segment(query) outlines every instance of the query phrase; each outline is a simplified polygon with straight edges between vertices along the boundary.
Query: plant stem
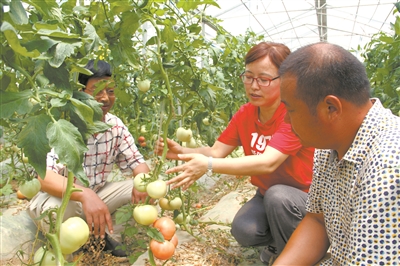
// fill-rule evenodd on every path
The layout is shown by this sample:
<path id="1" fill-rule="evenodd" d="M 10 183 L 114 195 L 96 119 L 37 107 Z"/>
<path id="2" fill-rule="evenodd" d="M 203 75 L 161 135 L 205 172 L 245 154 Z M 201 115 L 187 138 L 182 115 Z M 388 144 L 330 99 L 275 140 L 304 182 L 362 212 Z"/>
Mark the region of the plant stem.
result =
<path id="1" fill-rule="evenodd" d="M 73 192 L 83 191 L 73 187 L 74 178 L 74 174 L 70 171 L 68 171 L 67 184 L 66 190 L 64 196 L 63 194 L 62 202 L 60 206 L 57 211 L 57 215 L 55 225 L 55 233 L 46 233 L 46 237 L 50 242 L 56 257 L 58 265 L 64 265 L 65 261 L 61 250 L 60 241 L 60 231 L 61 225 L 63 221 L 65 211 L 67 207 L 71 196 Z"/>

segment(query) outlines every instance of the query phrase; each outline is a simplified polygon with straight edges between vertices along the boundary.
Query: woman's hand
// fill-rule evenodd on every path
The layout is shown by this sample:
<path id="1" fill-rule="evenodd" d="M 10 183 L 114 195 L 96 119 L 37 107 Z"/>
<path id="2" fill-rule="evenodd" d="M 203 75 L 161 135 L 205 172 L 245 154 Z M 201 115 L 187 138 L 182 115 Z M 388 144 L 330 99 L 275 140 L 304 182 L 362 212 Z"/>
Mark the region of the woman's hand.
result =
<path id="1" fill-rule="evenodd" d="M 181 187 L 184 191 L 198 179 L 205 174 L 208 168 L 208 157 L 201 154 L 179 154 L 178 159 L 186 161 L 186 163 L 169 169 L 166 172 L 166 174 L 181 172 L 179 175 L 167 181 L 167 185 L 173 184 L 171 188 L 172 189 L 183 186 Z"/>
<path id="2" fill-rule="evenodd" d="M 166 157 L 168 159 L 179 159 L 178 154 L 183 153 L 183 147 L 178 143 L 172 140 L 167 138 L 167 142 L 168 151 Z M 156 142 L 154 146 L 154 152 L 159 155 L 161 156 L 162 155 L 165 144 L 165 141 L 162 139 L 164 138 L 159 138 Z"/>

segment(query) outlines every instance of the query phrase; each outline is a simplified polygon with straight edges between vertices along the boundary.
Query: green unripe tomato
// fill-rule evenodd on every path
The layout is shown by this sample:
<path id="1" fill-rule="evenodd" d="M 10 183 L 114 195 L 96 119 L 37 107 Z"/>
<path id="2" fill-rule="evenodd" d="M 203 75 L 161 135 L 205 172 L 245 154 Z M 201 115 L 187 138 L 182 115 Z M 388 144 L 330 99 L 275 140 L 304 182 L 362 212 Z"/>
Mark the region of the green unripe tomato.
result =
<path id="1" fill-rule="evenodd" d="M 134 188 L 140 192 L 146 192 L 146 189 L 147 185 L 144 181 L 144 179 L 150 178 L 150 175 L 145 173 L 140 173 L 136 175 L 134 179 Z"/>
<path id="2" fill-rule="evenodd" d="M 158 217 L 158 212 L 155 206 L 151 205 L 139 205 L 134 208 L 133 212 L 133 216 L 136 222 L 142 225 L 146 226 L 151 224 L 155 222 Z"/>
<path id="3" fill-rule="evenodd" d="M 79 217 L 71 217 L 65 221 L 61 224 L 60 233 L 60 244 L 62 253 L 67 255 L 72 253 L 76 251 L 82 246 L 86 243 L 89 237 L 89 227 L 83 219 Z"/>
<path id="4" fill-rule="evenodd" d="M 35 252 L 34 257 L 34 264 L 40 266 L 56 266 L 57 264 L 56 258 L 53 252 L 47 250 L 47 251 L 42 247 L 41 247 Z"/>
<path id="5" fill-rule="evenodd" d="M 181 213 L 177 215 L 174 220 L 176 222 L 174 223 L 181 224 L 186 223 L 190 221 L 191 219 L 190 215 L 188 215 L 186 216 L 186 220 L 184 220 L 183 213 Z"/>
<path id="6" fill-rule="evenodd" d="M 150 88 L 150 84 L 151 84 L 150 80 L 144 79 L 146 80 L 140 81 L 139 81 L 137 85 L 139 90 L 143 92 L 147 92 Z"/>
<path id="7" fill-rule="evenodd" d="M 27 181 L 21 185 L 19 187 L 20 192 L 27 198 L 30 199 L 32 198 L 40 191 L 41 187 L 40 181 L 38 179 L 34 178 L 33 180 Z"/>
<path id="8" fill-rule="evenodd" d="M 182 204 L 182 199 L 179 197 L 175 197 L 175 198 L 169 201 L 169 206 L 170 206 L 172 210 L 179 210 L 181 208 Z"/>
<path id="9" fill-rule="evenodd" d="M 158 202 L 159 205 L 161 209 L 166 210 L 172 210 L 171 205 L 170 207 L 169 200 L 166 198 L 160 198 Z"/>
<path id="10" fill-rule="evenodd" d="M 176 136 L 179 141 L 185 142 L 189 142 L 192 137 L 192 131 L 189 129 L 187 130 L 182 127 L 179 127 L 176 132 Z"/>
<path id="11" fill-rule="evenodd" d="M 166 195 L 167 191 L 167 186 L 164 180 L 157 180 L 152 182 L 147 185 L 146 190 L 149 196 L 154 199 L 158 199 L 163 197 Z"/>

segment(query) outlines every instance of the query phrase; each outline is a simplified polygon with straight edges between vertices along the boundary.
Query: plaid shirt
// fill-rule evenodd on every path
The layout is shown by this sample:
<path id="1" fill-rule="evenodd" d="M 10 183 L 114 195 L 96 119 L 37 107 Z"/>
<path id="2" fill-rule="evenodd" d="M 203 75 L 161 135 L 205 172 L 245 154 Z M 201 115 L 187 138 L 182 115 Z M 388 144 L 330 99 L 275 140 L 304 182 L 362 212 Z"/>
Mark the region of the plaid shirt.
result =
<path id="1" fill-rule="evenodd" d="M 89 186 L 92 190 L 97 191 L 103 186 L 107 180 L 108 175 L 112 172 L 114 164 L 118 165 L 119 169 L 125 174 L 128 174 L 140 164 L 145 163 L 145 160 L 135 144 L 134 139 L 128 129 L 119 118 L 107 112 L 105 119 L 106 123 L 113 126 L 103 133 L 92 135 L 87 142 L 88 151 L 84 155 L 83 168 L 89 180 Z M 62 175 L 65 166 L 57 162 L 58 158 L 53 149 L 47 154 L 47 169 L 52 170 Z M 82 185 L 77 179 L 75 183 Z"/>

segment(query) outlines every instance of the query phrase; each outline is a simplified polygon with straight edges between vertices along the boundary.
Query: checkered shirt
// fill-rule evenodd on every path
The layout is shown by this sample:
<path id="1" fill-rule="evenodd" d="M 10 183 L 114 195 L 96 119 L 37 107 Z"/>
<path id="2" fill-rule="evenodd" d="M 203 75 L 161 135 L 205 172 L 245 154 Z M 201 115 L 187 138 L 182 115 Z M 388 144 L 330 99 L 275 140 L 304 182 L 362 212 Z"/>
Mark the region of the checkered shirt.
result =
<path id="1" fill-rule="evenodd" d="M 108 175 L 112 172 L 114 164 L 118 166 L 122 173 L 126 174 L 131 174 L 132 170 L 145 161 L 142 155 L 139 151 L 131 134 L 128 129 L 119 118 L 107 112 L 105 119 L 106 123 L 113 126 L 106 131 L 92 136 L 87 141 L 88 150 L 84 155 L 83 168 L 89 180 L 89 186 L 92 190 L 96 191 L 102 187 L 107 180 Z M 47 168 L 56 172 L 62 174 L 64 169 L 64 165 L 57 163 L 58 157 L 53 150 L 47 154 Z M 79 180 L 75 180 L 75 183 L 80 184 Z"/>

